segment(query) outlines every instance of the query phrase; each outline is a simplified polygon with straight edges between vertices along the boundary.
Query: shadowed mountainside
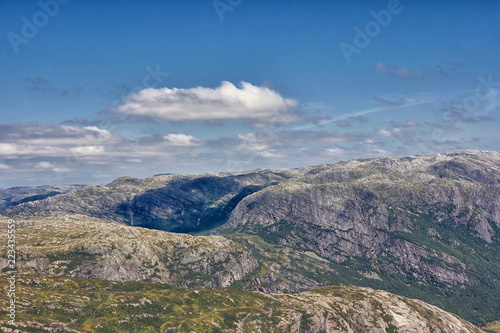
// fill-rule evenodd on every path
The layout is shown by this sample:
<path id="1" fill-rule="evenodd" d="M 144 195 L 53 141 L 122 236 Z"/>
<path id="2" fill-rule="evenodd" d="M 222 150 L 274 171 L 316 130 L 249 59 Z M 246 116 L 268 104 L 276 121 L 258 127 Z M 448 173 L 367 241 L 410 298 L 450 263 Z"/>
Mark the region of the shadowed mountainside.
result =
<path id="1" fill-rule="evenodd" d="M 0 208 L 3 208 L 13 206 L 32 201 L 42 200 L 49 197 L 69 192 L 70 191 L 76 189 L 84 188 L 86 185 L 76 184 L 78 185 L 47 185 L 28 187 L 14 187 L 6 189 L 0 189 Z"/>

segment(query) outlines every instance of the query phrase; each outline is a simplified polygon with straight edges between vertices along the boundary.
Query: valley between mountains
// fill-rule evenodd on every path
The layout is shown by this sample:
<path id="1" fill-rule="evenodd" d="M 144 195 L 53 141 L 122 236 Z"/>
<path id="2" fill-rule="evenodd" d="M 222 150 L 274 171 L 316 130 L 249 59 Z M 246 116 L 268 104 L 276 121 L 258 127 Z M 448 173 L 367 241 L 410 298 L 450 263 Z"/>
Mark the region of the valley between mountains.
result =
<path id="1" fill-rule="evenodd" d="M 293 169 L 188 175 L 164 174 L 144 179 L 121 177 L 106 185 L 44 187 L 0 190 L 1 228 L 7 231 L 7 219 L 16 221 L 18 287 L 18 328 L 27 332 L 130 332 L 387 332 L 481 332 L 478 327 L 500 319 L 500 152 L 458 151 L 439 154 L 352 160 Z M 2 286 L 9 269 L 4 255 L 0 260 Z M 6 254 L 7 234 L 0 233 L 1 252 Z M 16 329 L 4 320 L 0 325 L 5 332 Z"/>

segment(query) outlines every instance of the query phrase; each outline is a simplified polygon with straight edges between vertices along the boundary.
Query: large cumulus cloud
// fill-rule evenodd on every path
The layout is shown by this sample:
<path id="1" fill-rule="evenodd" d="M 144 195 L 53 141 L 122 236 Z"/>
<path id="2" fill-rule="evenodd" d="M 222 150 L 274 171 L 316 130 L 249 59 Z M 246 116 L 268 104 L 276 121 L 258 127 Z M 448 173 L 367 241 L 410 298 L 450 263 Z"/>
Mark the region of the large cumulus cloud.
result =
<path id="1" fill-rule="evenodd" d="M 169 88 L 148 88 L 128 97 L 123 103 L 117 106 L 117 111 L 123 114 L 155 117 L 172 121 L 218 121 L 236 119 L 241 119 L 253 121 L 260 121 L 278 116 L 287 118 L 287 112 L 290 112 L 287 120 L 292 121 L 297 116 L 292 112 L 300 106 L 297 100 L 282 97 L 279 93 L 266 87 L 255 86 L 247 82 L 241 82 L 239 87 L 225 80 L 219 87 L 215 88 L 196 87 L 187 89 Z"/>

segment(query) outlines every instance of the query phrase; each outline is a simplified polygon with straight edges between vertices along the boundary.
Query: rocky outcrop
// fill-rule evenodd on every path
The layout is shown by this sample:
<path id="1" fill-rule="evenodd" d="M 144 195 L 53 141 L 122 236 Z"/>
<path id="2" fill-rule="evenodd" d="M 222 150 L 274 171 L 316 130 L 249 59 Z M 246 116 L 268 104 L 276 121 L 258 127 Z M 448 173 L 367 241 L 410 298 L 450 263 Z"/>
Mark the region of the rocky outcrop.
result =
<path id="1" fill-rule="evenodd" d="M 355 287 L 339 287 L 333 288 L 329 287 L 301 293 L 294 295 L 281 295 L 277 298 L 282 302 L 282 306 L 292 309 L 300 308 L 301 312 L 290 310 L 283 321 L 278 325 L 279 330 L 285 332 L 289 330 L 293 332 L 301 332 L 300 328 L 306 321 L 308 327 L 307 332 L 398 332 L 483 332 L 478 328 L 456 316 L 421 301 L 397 296 L 384 291 Z"/>
<path id="2" fill-rule="evenodd" d="M 193 236 L 132 227 L 79 215 L 67 215 L 53 217 L 16 219 L 17 229 L 17 267 L 19 271 L 80 277 L 95 278 L 117 281 L 144 281 L 166 283 L 172 285 L 190 287 L 226 287 L 252 271 L 258 266 L 257 261 L 249 251 L 240 245 L 220 236 Z M 7 266 L 7 260 L 0 257 L 0 270 Z"/>
<path id="3" fill-rule="evenodd" d="M 406 274 L 411 274 L 426 284 L 433 280 L 450 285 L 461 285 L 471 283 L 465 272 L 468 266 L 451 251 L 452 244 L 463 243 L 463 235 L 448 231 L 455 229 L 467 234 L 466 238 L 476 237 L 489 244 L 500 242 L 500 153 L 451 153 L 407 158 L 389 158 L 366 160 L 357 160 L 305 169 L 301 181 L 285 182 L 265 189 L 243 199 L 235 209 L 225 227 L 247 233 L 259 234 L 272 242 L 293 248 L 299 248 L 314 252 L 322 258 L 341 263 L 353 257 L 360 257 L 373 261 L 382 260 L 387 268 Z M 431 246 L 445 243 L 437 249 Z M 445 231 L 442 236 L 437 229 Z"/>

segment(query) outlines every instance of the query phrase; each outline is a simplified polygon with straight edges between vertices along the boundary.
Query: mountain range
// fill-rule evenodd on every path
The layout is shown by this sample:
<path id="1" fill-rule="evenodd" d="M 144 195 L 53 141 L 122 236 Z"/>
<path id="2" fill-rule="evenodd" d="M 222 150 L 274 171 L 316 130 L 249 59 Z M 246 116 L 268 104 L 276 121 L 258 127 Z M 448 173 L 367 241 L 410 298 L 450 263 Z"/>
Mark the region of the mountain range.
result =
<path id="1" fill-rule="evenodd" d="M 312 332 L 357 329 L 348 325 L 359 309 L 353 303 L 342 323 L 319 316 L 307 317 L 320 310 L 308 311 L 301 303 L 328 304 L 336 291 L 346 295 L 357 289 L 378 299 L 386 294 L 397 299 L 418 299 L 453 313 L 477 325 L 500 319 L 500 152 L 457 151 L 439 154 L 352 160 L 293 169 L 273 170 L 262 169 L 236 173 L 211 173 L 196 175 L 163 174 L 144 179 L 121 177 L 108 184 L 69 187 L 47 188 L 45 192 L 26 189 L 22 198 L 0 193 L 6 199 L 1 212 L 4 217 L 14 219 L 18 227 L 18 268 L 26 276 L 105 281 L 120 284 L 167 285 L 181 293 L 215 288 L 224 293 L 243 291 L 255 302 L 266 302 L 252 297 L 270 297 L 279 301 L 280 306 L 295 311 L 300 321 L 285 320 L 290 329 L 295 324 L 299 331 Z M 382 331 L 405 331 L 396 319 L 394 309 L 384 322 L 382 311 L 374 320 Z M 232 321 L 235 326 L 214 325 L 220 329 L 237 330 L 242 318 L 236 314 Z M 320 312 L 332 314 L 342 305 L 322 307 Z M 72 329 L 85 331 L 85 324 L 73 324 Z M 0 269 L 6 270 L 6 259 L 0 259 Z M 455 327 L 442 332 L 460 332 Z M 366 288 L 384 290 L 397 296 Z M 320 302 L 318 294 L 329 299 Z M 172 327 L 183 323 L 172 320 Z M 360 317 L 370 318 L 366 313 Z"/>

